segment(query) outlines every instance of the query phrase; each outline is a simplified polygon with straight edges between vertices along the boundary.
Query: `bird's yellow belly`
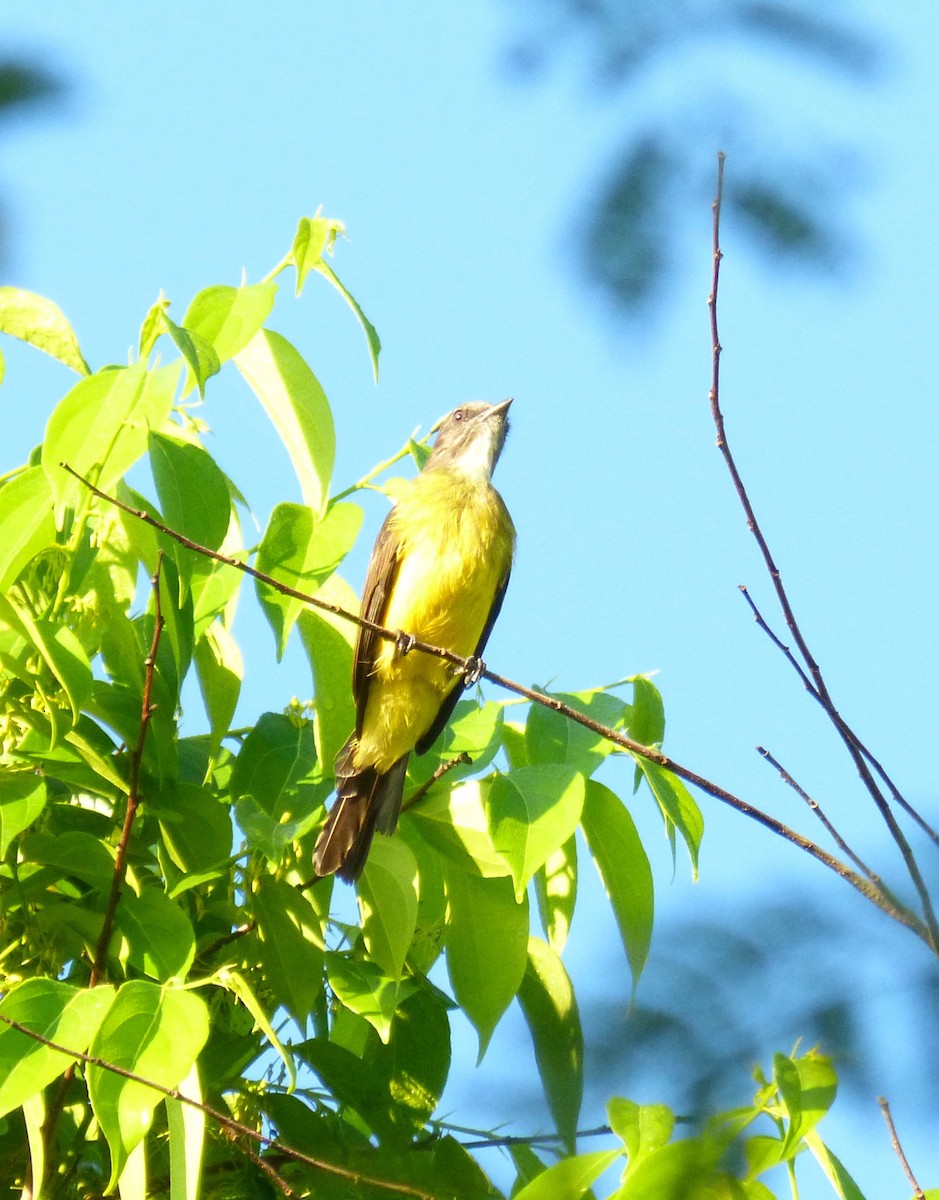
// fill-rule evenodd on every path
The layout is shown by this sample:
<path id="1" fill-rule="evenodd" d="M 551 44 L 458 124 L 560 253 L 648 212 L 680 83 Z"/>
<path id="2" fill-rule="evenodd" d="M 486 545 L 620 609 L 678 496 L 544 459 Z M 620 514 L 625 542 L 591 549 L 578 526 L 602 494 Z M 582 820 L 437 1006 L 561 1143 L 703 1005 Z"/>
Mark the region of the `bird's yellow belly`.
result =
<path id="1" fill-rule="evenodd" d="M 421 531 L 402 541 L 397 578 L 382 623 L 467 658 L 478 647 L 498 586 L 509 568 L 512 552 L 512 529 L 501 503 L 478 505 L 471 496 L 453 509 L 446 523 L 414 520 L 404 501 L 396 509 L 405 529 Z M 392 642 L 385 641 L 375 662 L 355 763 L 386 771 L 424 735 L 432 725 L 445 698 L 459 682 L 459 671 L 450 663 L 415 650 L 403 657 Z"/>

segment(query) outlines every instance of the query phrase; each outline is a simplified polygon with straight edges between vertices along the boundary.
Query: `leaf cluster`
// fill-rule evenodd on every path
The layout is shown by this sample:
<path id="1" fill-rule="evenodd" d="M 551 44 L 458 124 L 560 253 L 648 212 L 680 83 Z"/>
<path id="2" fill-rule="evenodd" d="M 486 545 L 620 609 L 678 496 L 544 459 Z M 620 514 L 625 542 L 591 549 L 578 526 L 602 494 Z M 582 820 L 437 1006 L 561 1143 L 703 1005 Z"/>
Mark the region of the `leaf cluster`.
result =
<path id="1" fill-rule="evenodd" d="M 608 897 L 635 982 L 647 961 L 653 924 L 653 875 L 629 807 L 597 774 L 616 750 L 605 737 L 535 703 L 525 712 L 480 696 L 462 701 L 437 746 L 413 763 L 398 837 L 377 839 L 357 890 L 357 920 L 340 919 L 331 881 L 312 877 L 312 852 L 332 786 L 334 758 L 353 722 L 349 685 L 354 623 L 279 590 L 279 583 L 353 613 L 356 598 L 338 571 L 360 531 L 361 509 L 332 487 L 335 427 L 325 392 L 301 352 L 270 325 L 281 271 L 295 268 L 298 292 L 312 271 L 336 288 L 360 322 L 377 372 L 379 337 L 328 261 L 342 225 L 319 216 L 302 220 L 290 251 L 264 281 L 203 289 L 176 323 L 162 295 L 143 318 L 135 362 L 92 370 L 67 319 L 52 302 L 16 289 L 0 289 L 0 331 L 36 346 L 79 376 L 50 415 L 40 447 L 0 485 L 0 1021 L 0 1183 L 53 1198 L 120 1191 L 122 1198 L 290 1194 L 484 1197 L 500 1194 L 436 1112 L 450 1072 L 451 1017 L 460 1009 L 477 1033 L 480 1059 L 513 999 L 522 1009 L 556 1133 L 557 1165 L 518 1151 L 515 1158 L 521 1196 L 579 1196 L 626 1151 L 629 1163 L 615 1196 L 653 1195 L 644 1179 L 691 1171 L 763 1200 L 755 1175 L 797 1154 L 814 1134 L 804 1096 L 816 1058 L 780 1066 L 748 1116 L 726 1116 L 699 1138 L 670 1143 L 670 1117 L 617 1100 L 610 1111 L 616 1150 L 575 1155 L 583 1085 L 583 1028 L 562 954 L 574 919 L 580 868 L 592 861 Z M 277 505 L 257 546 L 245 545 L 243 494 L 207 451 L 205 411 L 239 372 L 287 448 L 303 502 Z M 273 582 L 255 584 L 280 657 L 295 628 L 310 668 L 310 696 L 234 728 L 246 667 L 232 625 L 244 576 L 230 562 L 251 562 Z M 556 697 L 605 726 L 655 746 L 665 738 L 662 698 L 647 677 L 616 687 Z M 685 784 L 658 764 L 638 757 L 627 776 L 659 810 L 674 855 L 681 840 L 695 870 L 704 821 Z M 779 1131 L 756 1165 L 729 1176 L 724 1155 L 747 1122 L 768 1113 Z M 183 687 L 194 676 L 205 713 L 182 712 Z M 835 1094 L 828 1075 L 811 1112 Z M 162 528 L 223 557 L 201 555 Z"/>

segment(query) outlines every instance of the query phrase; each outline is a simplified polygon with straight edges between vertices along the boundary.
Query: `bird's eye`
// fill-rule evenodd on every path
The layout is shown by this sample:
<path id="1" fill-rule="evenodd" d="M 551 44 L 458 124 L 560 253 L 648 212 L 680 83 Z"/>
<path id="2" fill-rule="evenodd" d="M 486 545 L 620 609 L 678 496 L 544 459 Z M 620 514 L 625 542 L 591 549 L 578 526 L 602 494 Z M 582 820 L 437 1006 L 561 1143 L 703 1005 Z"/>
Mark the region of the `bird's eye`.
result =
<path id="1" fill-rule="evenodd" d="M 456 409 L 453 415 L 454 421 L 459 422 L 463 420 L 464 414 L 461 409 Z"/>

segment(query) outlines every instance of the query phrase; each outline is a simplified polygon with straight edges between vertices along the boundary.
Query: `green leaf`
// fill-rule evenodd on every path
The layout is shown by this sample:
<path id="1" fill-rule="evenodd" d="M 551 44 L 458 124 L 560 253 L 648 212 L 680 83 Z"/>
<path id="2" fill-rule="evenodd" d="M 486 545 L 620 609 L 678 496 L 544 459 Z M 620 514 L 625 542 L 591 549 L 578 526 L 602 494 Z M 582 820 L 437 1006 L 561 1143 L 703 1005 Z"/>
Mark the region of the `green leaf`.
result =
<path id="1" fill-rule="evenodd" d="M 288 884 L 268 877 L 261 879 L 252 899 L 261 949 L 261 963 L 266 981 L 276 1004 L 285 1007 L 302 1030 L 323 988 L 324 943 L 321 916 L 302 893 Z"/>
<path id="2" fill-rule="evenodd" d="M 0 287 L 0 331 L 26 342 L 58 360 L 81 375 L 90 375 L 90 370 L 81 353 L 77 337 L 63 313 L 53 302 L 38 295 L 13 287 Z"/>
<path id="3" fill-rule="evenodd" d="M 579 822 L 585 794 L 585 779 L 577 770 L 561 765 L 543 764 L 524 768 L 494 777 L 490 788 L 487 807 L 489 826 L 495 850 L 509 863 L 517 897 L 519 901 L 532 876 L 547 860 L 549 856 L 572 836 Z"/>
<path id="4" fill-rule="evenodd" d="M 248 344 L 262 326 L 270 313 L 277 293 L 277 285 L 270 282 L 238 287 L 213 286 L 199 292 L 190 304 L 182 323 L 185 328 L 212 346 L 220 363 L 230 360 Z"/>
<path id="5" fill-rule="evenodd" d="M 244 675 L 244 666 L 239 646 L 225 625 L 217 621 L 208 627 L 194 647 L 193 659 L 213 741 L 217 747 L 229 730 L 237 707 Z"/>
<path id="6" fill-rule="evenodd" d="M 664 705 L 659 691 L 647 676 L 637 675 L 628 680 L 633 686 L 633 702 L 627 711 L 626 720 L 629 736 L 641 743 L 649 746 L 660 745 L 664 741 L 665 731 Z"/>
<path id="7" fill-rule="evenodd" d="M 635 987 L 647 959 L 653 927 L 654 903 L 652 872 L 633 820 L 619 798 L 603 784 L 591 779 L 587 786 L 581 820 L 583 831 L 613 910 L 630 966 Z"/>
<path id="8" fill-rule="evenodd" d="M 205 385 L 208 379 L 219 372 L 221 364 L 214 346 L 197 333 L 176 324 L 164 310 L 162 314 L 162 323 L 186 361 L 198 388 L 200 396 L 204 396 Z"/>
<path id="9" fill-rule="evenodd" d="M 722 1194 L 721 1187 L 724 1177 L 717 1172 L 717 1165 L 726 1148 L 726 1139 L 719 1135 L 713 1138 L 703 1136 L 670 1143 L 639 1158 L 636 1163 L 628 1166 L 624 1183 L 611 1200 L 659 1200 L 663 1197 L 679 1197 L 683 1200 L 709 1200 Z"/>
<path id="10" fill-rule="evenodd" d="M 338 290 L 340 294 L 352 310 L 364 331 L 366 338 L 375 381 L 378 381 L 381 344 L 377 331 L 368 319 L 358 303 L 342 283 L 330 266 L 322 260 L 313 267 Z"/>
<path id="11" fill-rule="evenodd" d="M 194 992 L 163 988 L 149 982 L 136 980 L 125 983 L 119 990 L 92 1043 L 91 1054 L 102 1061 L 124 1068 L 145 1080 L 173 1089 L 188 1075 L 208 1037 L 209 1024 L 206 1006 Z M 93 1064 L 86 1069 L 91 1105 L 111 1150 L 112 1170 L 106 1193 L 114 1188 L 131 1154 L 149 1130 L 154 1109 L 165 1097 L 142 1082 L 125 1078 Z"/>
<path id="12" fill-rule="evenodd" d="M 115 915 L 115 928 L 123 943 L 117 952 L 120 959 L 158 982 L 166 982 L 173 978 L 185 978 L 195 958 L 195 938 L 191 924 L 180 907 L 155 887 L 146 887 L 138 896 L 126 889 Z"/>
<path id="13" fill-rule="evenodd" d="M 336 237 L 345 233 L 345 227 L 341 221 L 316 216 L 312 218 L 304 217 L 300 219 L 292 246 L 291 258 L 297 270 L 296 295 L 300 295 L 308 273 L 316 268 L 325 251 L 331 253 Z"/>
<path id="14" fill-rule="evenodd" d="M 29 468 L 0 488 L 0 593 L 5 593 L 16 580 L 23 568 L 42 550 L 55 543 L 55 528 L 52 493 L 47 476 L 40 466 Z"/>
<path id="15" fill-rule="evenodd" d="M 308 609 L 300 613 L 298 623 L 302 643 L 312 670 L 316 700 L 314 712 L 314 735 L 317 754 L 324 766 L 332 764 L 354 726 L 355 710 L 350 684 L 352 673 L 353 645 L 357 629 L 352 623 L 321 610 Z M 358 611 L 358 600 L 347 583 L 338 576 L 332 576 L 320 590 L 319 597 L 350 611 Z"/>
<path id="16" fill-rule="evenodd" d="M 639 1159 L 659 1149 L 670 1141 L 675 1123 L 675 1116 L 666 1105 L 639 1105 L 627 1099 L 614 1096 L 609 1102 L 607 1108 L 610 1125 L 613 1131 L 625 1144 L 630 1167 L 634 1166 Z"/>
<path id="17" fill-rule="evenodd" d="M 450 912 L 446 949 L 448 972 L 455 997 L 479 1035 L 479 1062 L 482 1058 L 496 1025 L 521 986 L 528 960 L 529 920 L 527 898 L 517 901 L 509 878 L 483 878 L 447 863 L 446 880 Z"/>
<path id="18" fill-rule="evenodd" d="M 346 1048 L 324 1039 L 312 1039 L 298 1045 L 297 1051 L 313 1069 L 325 1087 L 342 1105 L 352 1109 L 377 1137 L 383 1145 L 389 1140 L 399 1140 L 392 1120 L 386 1079 L 381 1068 L 363 1060 Z"/>
<path id="19" fill-rule="evenodd" d="M 263 329 L 235 357 L 236 364 L 267 413 L 289 455 L 299 482 L 304 503 L 317 513 L 325 512 L 335 453 L 335 433 L 329 404 L 316 376 L 296 349 L 282 335 Z"/>
<path id="20" fill-rule="evenodd" d="M 127 470 L 144 454 L 150 429 L 162 427 L 170 412 L 180 373 L 179 363 L 149 371 L 141 364 L 130 367 L 106 369 L 79 382 L 56 407 L 47 425 L 41 456 L 42 465 L 49 479 L 55 500 L 57 522 L 61 527 L 64 511 L 69 507 L 76 507 L 90 495 L 82 483 L 61 468 L 62 461 L 105 491 L 110 491 Z"/>
<path id="21" fill-rule="evenodd" d="M 576 902 L 578 873 L 576 838 L 572 837 L 550 854 L 543 867 L 538 870 L 534 877 L 539 916 L 549 944 L 556 954 L 561 954 L 566 944 Z"/>
<path id="22" fill-rule="evenodd" d="M 73 878 L 83 881 L 96 890 L 104 890 L 110 886 L 114 872 L 114 859 L 110 850 L 97 838 L 90 833 L 80 830 L 71 830 L 57 835 L 39 833 L 31 835 L 25 840 L 22 848 L 24 857 L 27 861 L 55 868 L 62 873 L 62 877 Z"/>
<path id="23" fill-rule="evenodd" d="M 373 843 L 365 868 L 357 885 L 358 900 L 363 938 L 370 958 L 378 964 L 386 975 L 398 982 L 402 977 L 405 959 L 415 932 L 418 909 L 418 878 L 417 865 L 413 853 L 401 839 L 378 836 Z"/>
<path id="24" fill-rule="evenodd" d="M 395 1103 L 393 1116 L 401 1120 L 410 1133 L 421 1130 L 439 1103 L 448 1078 L 451 1056 L 450 1028 L 446 1002 L 435 988 L 422 987 L 400 1003 L 394 1018 L 388 1050 L 391 1094 Z"/>
<path id="25" fill-rule="evenodd" d="M 169 1200 L 198 1200 L 201 1182 L 203 1154 L 206 1130 L 206 1115 L 203 1110 L 169 1097 L 166 1099 L 170 1176 Z M 180 1083 L 178 1091 L 200 1104 L 204 1099 L 197 1069 L 195 1065 L 187 1077 Z"/>
<path id="26" fill-rule="evenodd" d="M 20 1024 L 50 1041 L 79 1053 L 86 1051 L 114 998 L 113 989 L 107 985 L 84 991 L 53 979 L 31 978 L 12 988 L 0 1003 L 0 1015 Z M 4 1023 L 0 1023 L 0 1116 L 19 1108 L 62 1074 L 75 1061 L 71 1056 L 50 1048 Z"/>
<path id="27" fill-rule="evenodd" d="M 239 999 L 280 1058 L 284 1065 L 288 1076 L 288 1088 L 291 1092 L 296 1087 L 296 1068 L 292 1048 L 285 1047 L 279 1038 L 270 1019 L 247 981 L 237 972 L 226 967 L 218 972 L 219 981 Z"/>
<path id="28" fill-rule="evenodd" d="M 813 1130 L 806 1134 L 804 1141 L 819 1164 L 837 1196 L 842 1200 L 865 1200 L 863 1193 L 835 1154 L 822 1142 L 817 1130 Z M 925 1190 L 923 1200 L 939 1200 L 939 1190 Z"/>
<path id="29" fill-rule="evenodd" d="M 92 690 L 93 681 L 90 663 L 76 635 L 65 624 L 35 618 L 26 606 L 16 602 L 9 596 L 0 596 L 0 621 L 4 620 L 24 636 L 39 653 L 67 697 L 71 709 L 73 721 L 77 722 L 82 708 L 88 700 Z"/>
<path id="30" fill-rule="evenodd" d="M 191 540 L 212 550 L 218 550 L 227 534 L 231 513 L 231 500 L 225 476 L 208 453 L 199 445 L 160 433 L 151 432 L 148 443 L 151 467 L 164 520 L 169 527 Z M 177 558 L 191 565 L 194 553 L 174 543 L 174 552 Z"/>
<path id="31" fill-rule="evenodd" d="M 704 828 L 703 816 L 692 796 L 679 778 L 656 763 L 637 757 L 637 765 L 646 779 L 664 817 L 668 829 L 677 829 L 686 844 L 692 864 L 692 875 L 695 880 L 698 876 L 698 855 Z"/>
<path id="32" fill-rule="evenodd" d="M 233 832 L 230 808 L 219 801 L 212 792 L 194 783 L 178 782 L 175 787 L 163 789 L 154 802 L 153 809 L 158 819 L 164 844 L 171 860 L 185 876 L 206 876 L 214 873 L 214 869 L 227 865 L 231 857 Z"/>
<path id="33" fill-rule="evenodd" d="M 562 763 L 572 767 L 589 777 L 612 751 L 613 747 L 609 740 L 563 715 L 538 703 L 530 705 L 525 731 L 526 760 L 531 764 L 546 763 Z M 552 698 L 604 725 L 615 728 L 621 726 L 627 707 L 624 702 L 607 692 L 596 690 L 577 694 L 553 693 Z"/>
<path id="34" fill-rule="evenodd" d="M 477 774 L 493 760 L 502 747 L 505 705 L 495 702 L 481 703 L 474 699 L 458 701 L 450 720 L 430 751 L 420 756 L 412 756 L 408 766 L 408 780 L 417 785 L 427 783 L 441 765 L 465 753 L 471 759 L 471 763 L 458 765 L 447 771 L 447 783 L 451 786 L 458 780 L 470 774 Z"/>
<path id="35" fill-rule="evenodd" d="M 495 847 L 489 825 L 486 801 L 492 785 L 492 779 L 480 780 L 470 779 L 452 788 L 440 787 L 434 789 L 405 815 L 426 841 L 453 863 L 489 878 L 510 875 L 511 867 Z"/>
<path id="36" fill-rule="evenodd" d="M 814 1050 L 795 1060 L 780 1054 L 774 1055 L 774 1080 L 789 1118 L 785 1141 L 786 1150 L 791 1151 L 798 1141 L 816 1126 L 834 1102 L 838 1081 L 830 1058 Z"/>
<path id="37" fill-rule="evenodd" d="M 622 1155 L 619 1150 L 591 1152 L 564 1159 L 541 1173 L 516 1194 L 513 1200 L 580 1200 L 592 1185 Z"/>
<path id="38" fill-rule="evenodd" d="M 46 805 L 46 784 L 42 777 L 33 771 L 18 771 L 7 768 L 0 775 L 0 859 L 5 858 L 8 848 L 15 837 L 33 823 Z"/>
<path id="39" fill-rule="evenodd" d="M 576 1000 L 571 982 L 559 957 L 541 939 L 530 937 L 528 947 L 528 964 L 517 996 L 533 1039 L 536 1060 L 547 1100 L 559 1134 L 568 1152 L 575 1153 L 577 1125 L 583 1096 L 583 1036 Z"/>
<path id="40" fill-rule="evenodd" d="M 332 505 L 320 521 L 310 507 L 292 503 L 283 503 L 275 507 L 258 550 L 256 565 L 258 570 L 297 590 L 313 595 L 337 568 L 356 540 L 364 513 L 358 505 L 346 503 Z M 301 600 L 281 593 L 261 581 L 256 581 L 258 599 L 275 635 L 278 660 L 282 658 L 290 631 L 300 614 L 309 607 Z"/>
<path id="41" fill-rule="evenodd" d="M 263 714 L 245 739 L 235 761 L 230 784 L 231 796 L 236 800 L 251 795 L 263 811 L 279 823 L 285 823 L 306 811 L 304 803 L 308 794 L 308 777 L 317 763 L 311 728 L 308 723 L 297 723 L 282 714 L 268 712 Z"/>
<path id="42" fill-rule="evenodd" d="M 414 988 L 406 982 L 401 985 L 383 973 L 376 963 L 342 954 L 327 952 L 326 959 L 329 984 L 336 996 L 345 1007 L 365 1019 L 376 1031 L 383 1042 L 387 1043 L 390 1037 L 392 1020 L 399 1001 Z"/>

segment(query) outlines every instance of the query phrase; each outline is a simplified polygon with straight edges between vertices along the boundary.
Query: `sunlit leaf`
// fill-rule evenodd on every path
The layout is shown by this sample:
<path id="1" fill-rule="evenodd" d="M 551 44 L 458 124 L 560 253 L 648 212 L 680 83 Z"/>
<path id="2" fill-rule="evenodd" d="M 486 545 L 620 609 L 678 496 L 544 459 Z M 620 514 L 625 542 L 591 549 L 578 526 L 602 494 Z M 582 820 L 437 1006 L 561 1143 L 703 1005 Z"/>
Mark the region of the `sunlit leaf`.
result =
<path id="1" fill-rule="evenodd" d="M 76 335 L 63 313 L 53 302 L 36 294 L 12 287 L 0 287 L 0 332 L 6 333 L 30 344 L 57 359 L 80 375 L 90 375 L 90 370 L 82 355 Z"/>
<path id="2" fill-rule="evenodd" d="M 289 455 L 299 482 L 304 503 L 317 513 L 325 511 L 335 454 L 335 436 L 332 415 L 324 392 L 312 370 L 291 343 L 274 331 L 262 330 L 235 357 L 236 364 L 267 413 Z"/>
<path id="3" fill-rule="evenodd" d="M 577 1004 L 571 982 L 559 957 L 541 939 L 530 937 L 528 947 L 528 964 L 517 996 L 533 1039 L 536 1060 L 547 1100 L 559 1134 L 569 1154 L 574 1152 L 577 1126 L 583 1094 L 583 1036 Z"/>
<path id="4" fill-rule="evenodd" d="M 564 1159 L 544 1171 L 517 1193 L 514 1200 L 580 1200 L 592 1185 L 622 1154 L 619 1150 L 591 1152 Z"/>
<path id="5" fill-rule="evenodd" d="M 381 967 L 385 974 L 397 981 L 401 979 L 405 960 L 416 926 L 418 907 L 418 887 L 417 864 L 411 851 L 402 839 L 376 836 L 357 888 L 363 936 L 369 956 Z"/>
<path id="6" fill-rule="evenodd" d="M 0 488 L 0 593 L 5 592 L 16 579 L 25 565 L 40 551 L 55 541 L 52 491 L 47 476 L 41 467 L 30 467 Z"/>

